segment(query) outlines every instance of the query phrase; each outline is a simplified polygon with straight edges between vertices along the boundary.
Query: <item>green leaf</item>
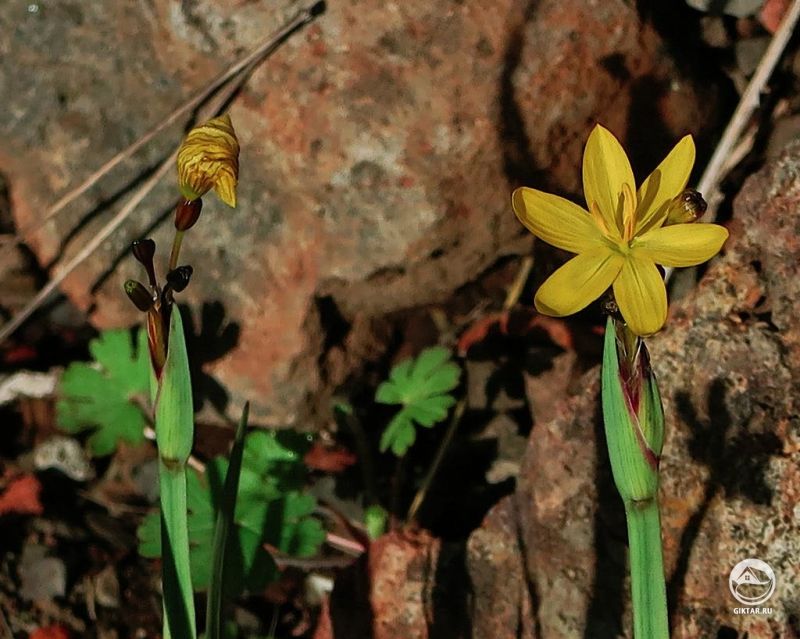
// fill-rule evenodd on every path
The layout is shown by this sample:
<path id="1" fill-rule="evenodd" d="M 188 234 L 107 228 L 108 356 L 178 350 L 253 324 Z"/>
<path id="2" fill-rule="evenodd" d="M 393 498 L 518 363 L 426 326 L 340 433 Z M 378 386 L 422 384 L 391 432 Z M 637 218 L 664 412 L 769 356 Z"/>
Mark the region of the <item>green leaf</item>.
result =
<path id="1" fill-rule="evenodd" d="M 375 398 L 376 402 L 387 404 L 398 404 L 403 407 L 394 417 L 383 432 L 379 445 L 382 453 L 391 448 L 393 453 L 399 457 L 404 455 L 416 439 L 416 426 L 432 427 L 446 418 L 450 408 L 456 403 L 451 391 L 458 386 L 461 370 L 452 360 L 450 351 L 441 347 L 434 347 L 425 350 L 415 359 L 406 360 L 393 367 L 388 380 L 378 387 Z"/>
<path id="2" fill-rule="evenodd" d="M 225 565 L 225 557 L 228 547 L 228 536 L 234 522 L 234 516 L 243 456 L 245 435 L 249 412 L 249 403 L 246 402 L 236 432 L 231 452 L 228 469 L 225 475 L 222 498 L 222 502 L 218 507 L 213 541 L 212 558 L 213 564 L 207 599 L 206 618 L 206 639 L 222 639 L 224 635 L 224 628 L 222 612 Z"/>
<path id="3" fill-rule="evenodd" d="M 87 441 L 94 456 L 103 456 L 113 453 L 120 440 L 135 444 L 144 441 L 145 416 L 133 400 L 137 397 L 147 398 L 149 386 L 149 369 L 146 331 L 138 330 L 137 346 L 133 344 L 130 331 L 123 330 L 104 331 L 98 338 L 91 341 L 89 347 L 94 363 L 75 362 L 69 366 L 62 377 L 60 388 L 60 399 L 56 404 L 58 426 L 68 433 L 77 433 L 88 430 L 93 431 Z"/>
<path id="4" fill-rule="evenodd" d="M 369 539 L 374 540 L 381 536 L 386 530 L 388 518 L 388 514 L 386 510 L 379 505 L 372 505 L 367 508 L 365 512 L 365 525 Z"/>
<path id="5" fill-rule="evenodd" d="M 383 452 L 390 448 L 395 455 L 401 458 L 415 441 L 416 437 L 416 431 L 414 425 L 404 409 L 394 416 L 382 434 L 379 444 L 379 449 Z"/>
<path id="6" fill-rule="evenodd" d="M 307 436 L 285 431 L 274 433 L 256 431 L 248 434 L 245 441 L 234 519 L 226 549 L 224 590 L 227 597 L 233 597 L 245 590 L 257 593 L 278 576 L 274 561 L 263 546 L 268 543 L 284 553 L 299 556 L 314 556 L 325 538 L 325 531 L 319 521 L 311 516 L 316 507 L 316 499 L 302 492 L 306 476 L 303 455 L 309 447 Z M 217 513 L 223 498 L 223 478 L 227 476 L 228 462 L 222 456 L 209 461 L 202 477 L 194 471 L 187 472 L 187 492 L 189 516 L 190 559 L 193 585 L 196 590 L 206 590 L 211 582 L 213 542 Z M 159 514 L 154 512 L 145 518 L 138 531 L 140 555 L 156 558 L 161 555 Z"/>

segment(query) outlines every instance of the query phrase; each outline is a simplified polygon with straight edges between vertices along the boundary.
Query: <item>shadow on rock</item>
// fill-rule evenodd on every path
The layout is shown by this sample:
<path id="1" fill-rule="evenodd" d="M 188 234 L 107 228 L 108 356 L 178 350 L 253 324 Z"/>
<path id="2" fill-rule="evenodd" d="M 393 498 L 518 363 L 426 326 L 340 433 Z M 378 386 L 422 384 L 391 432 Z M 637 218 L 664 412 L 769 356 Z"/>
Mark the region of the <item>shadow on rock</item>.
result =
<path id="1" fill-rule="evenodd" d="M 596 566 L 586 618 L 586 626 L 583 635 L 584 639 L 598 639 L 616 637 L 623 635 L 622 620 L 628 595 L 625 590 L 627 530 L 623 504 L 614 484 L 606 445 L 602 410 L 598 396 L 594 415 L 597 474 L 597 496 L 598 506 L 595 510 L 593 522 Z"/>
<path id="2" fill-rule="evenodd" d="M 195 410 L 200 410 L 207 401 L 219 413 L 224 414 L 229 400 L 228 392 L 214 377 L 205 372 L 204 366 L 221 358 L 237 346 L 241 329 L 238 322 L 225 322 L 225 309 L 221 302 L 207 302 L 202 305 L 198 326 L 197 318 L 189 306 L 181 305 L 181 310 L 184 318 L 191 376 L 193 381 Z"/>
<path id="3" fill-rule="evenodd" d="M 497 128 L 502 150 L 504 171 L 509 183 L 513 187 L 524 185 L 539 184 L 545 177 L 543 172 L 536 169 L 531 138 L 527 132 L 523 115 L 516 98 L 513 81 L 514 75 L 521 62 L 526 25 L 534 18 L 537 0 L 529 0 L 524 11 L 523 18 L 509 34 L 505 51 L 499 89 L 500 117 Z"/>
<path id="4" fill-rule="evenodd" d="M 99 201 L 94 207 L 84 214 L 66 234 L 60 239 L 58 250 L 52 259 L 46 264 L 45 269 L 50 271 L 65 255 L 67 246 L 75 239 L 79 237 L 92 221 L 103 213 L 108 211 L 116 205 L 126 196 L 132 193 L 146 181 L 157 169 L 158 164 L 141 171 L 113 193 Z"/>
<path id="5" fill-rule="evenodd" d="M 707 466 L 709 474 L 701 504 L 688 521 L 680 539 L 678 560 L 667 585 L 670 619 L 674 616 L 684 587 L 693 546 L 698 537 L 703 522 L 715 498 L 722 492 L 727 498 L 740 497 L 760 505 L 770 505 L 773 497 L 772 490 L 766 481 L 765 474 L 770 457 L 781 452 L 781 440 L 772 432 L 748 432 L 749 419 L 737 427 L 725 400 L 727 392 L 725 379 L 717 378 L 709 386 L 707 401 L 708 420 L 701 418 L 692 403 L 688 392 L 680 391 L 675 394 L 675 405 L 679 416 L 688 426 L 693 435 L 689 445 L 689 453 L 694 460 Z"/>

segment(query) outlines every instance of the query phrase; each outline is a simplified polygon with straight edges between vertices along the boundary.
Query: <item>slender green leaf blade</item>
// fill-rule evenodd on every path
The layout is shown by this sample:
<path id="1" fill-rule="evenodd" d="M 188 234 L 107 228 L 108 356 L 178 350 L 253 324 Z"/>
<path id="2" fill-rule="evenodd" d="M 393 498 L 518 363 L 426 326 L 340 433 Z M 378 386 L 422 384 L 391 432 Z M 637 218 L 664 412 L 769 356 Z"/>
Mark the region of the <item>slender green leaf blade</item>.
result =
<path id="1" fill-rule="evenodd" d="M 207 615 L 206 639 L 222 639 L 222 607 L 224 576 L 224 565 L 229 531 L 233 525 L 244 447 L 245 435 L 250 404 L 246 404 L 239 422 L 231 452 L 228 470 L 226 474 L 221 506 L 217 515 L 213 544 L 213 566 L 207 601 Z"/>
<path id="2" fill-rule="evenodd" d="M 279 431 L 276 435 L 259 430 L 246 434 L 233 526 L 230 531 L 225 558 L 224 590 L 225 597 L 233 597 L 244 591 L 257 592 L 279 575 L 274 561 L 263 545 L 270 544 L 285 553 L 293 550 L 314 555 L 324 538 L 324 530 L 311 513 L 317 505 L 312 498 L 304 498 L 298 502 L 294 495 L 302 493 L 307 471 L 303 463 L 303 454 L 309 445 L 306 436 Z M 207 463 L 205 478 L 192 471 L 187 471 L 187 495 L 192 585 L 197 590 L 206 590 L 212 579 L 212 547 L 218 506 L 223 500 L 222 480 L 213 480 L 227 476 L 228 461 L 220 456 Z M 146 517 L 138 531 L 140 551 L 144 556 L 160 557 L 158 513 Z"/>

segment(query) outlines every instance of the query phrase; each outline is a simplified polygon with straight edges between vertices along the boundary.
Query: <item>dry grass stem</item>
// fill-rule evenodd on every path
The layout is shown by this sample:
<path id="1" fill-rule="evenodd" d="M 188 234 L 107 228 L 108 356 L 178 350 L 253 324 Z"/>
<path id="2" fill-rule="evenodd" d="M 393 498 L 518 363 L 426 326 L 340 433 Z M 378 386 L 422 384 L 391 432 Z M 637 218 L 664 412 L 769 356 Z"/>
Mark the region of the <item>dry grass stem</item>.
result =
<path id="1" fill-rule="evenodd" d="M 196 108 L 206 100 L 216 91 L 235 77 L 244 69 L 266 57 L 288 35 L 311 18 L 310 9 L 306 8 L 300 11 L 279 29 L 257 45 L 251 52 L 240 59 L 221 73 L 128 147 L 116 154 L 78 185 L 66 193 L 47 209 L 43 217 L 17 230 L 15 241 L 8 241 L 9 245 L 22 242 L 25 236 L 39 229 L 75 200 L 82 195 L 119 164 L 136 153 L 165 129 Z"/>
<path id="2" fill-rule="evenodd" d="M 31 301 L 0 329 L 0 343 L 8 337 L 45 303 L 66 277 L 90 256 L 127 218 L 175 164 L 178 146 L 161 164 L 155 172 L 134 194 L 111 220 L 74 256 L 64 265 L 58 269 L 48 282 Z M 217 95 L 198 115 L 198 120 L 207 119 L 217 114 L 236 92 L 255 67 L 291 33 L 314 18 L 315 4 L 300 11 L 257 49 L 234 65 L 235 71 L 229 70 L 217 78 L 204 90 L 192 99 L 200 102 L 208 97 L 217 88 L 222 87 Z M 88 181 L 58 201 L 53 209 L 72 194 L 84 191 L 92 185 Z M 96 180 L 111 168 L 109 162 L 89 178 Z M 145 134 L 144 138 L 151 139 L 158 131 Z M 178 110 L 185 112 L 185 105 Z M 132 152 L 130 147 L 123 154 Z"/>

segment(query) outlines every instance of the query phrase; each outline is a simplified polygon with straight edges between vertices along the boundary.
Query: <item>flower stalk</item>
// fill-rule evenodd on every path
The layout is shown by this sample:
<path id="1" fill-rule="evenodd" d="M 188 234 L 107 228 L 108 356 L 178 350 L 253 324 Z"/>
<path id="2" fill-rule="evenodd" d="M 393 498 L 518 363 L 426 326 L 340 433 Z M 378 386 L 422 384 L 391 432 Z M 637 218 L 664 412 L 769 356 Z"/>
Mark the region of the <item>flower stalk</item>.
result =
<path id="1" fill-rule="evenodd" d="M 540 313 L 559 317 L 579 312 L 611 290 L 602 364 L 602 403 L 606 437 L 614 480 L 625 507 L 629 538 L 634 635 L 638 639 L 668 639 L 668 625 L 658 501 L 659 463 L 664 437 L 664 415 L 660 395 L 643 338 L 659 332 L 668 318 L 668 303 L 663 268 L 694 266 L 710 259 L 720 251 L 729 234 L 721 225 L 697 223 L 707 208 L 701 193 L 686 188 L 694 164 L 695 148 L 691 136 L 684 136 L 638 188 L 626 153 L 614 135 L 598 124 L 589 136 L 584 152 L 582 172 L 586 209 L 561 197 L 523 186 L 512 193 L 512 207 L 520 222 L 541 240 L 576 255 L 556 271 L 539 288 L 533 302 Z"/>
<path id="2" fill-rule="evenodd" d="M 168 269 L 171 271 L 177 267 L 178 262 L 183 239 L 185 232 L 181 230 L 176 230 L 173 240 L 169 261 Z"/>
<path id="3" fill-rule="evenodd" d="M 177 205 L 174 222 L 175 231 L 164 285 L 158 283 L 154 263 L 156 245 L 150 238 L 133 242 L 133 255 L 145 268 L 150 288 L 132 279 L 125 283 L 126 294 L 140 311 L 145 312 L 151 368 L 150 385 L 159 460 L 159 479 L 161 514 L 161 537 L 163 556 L 162 577 L 164 618 L 162 635 L 166 639 L 197 639 L 197 628 L 190 567 L 187 492 L 187 463 L 193 446 L 194 420 L 191 380 L 185 337 L 180 311 L 175 307 L 174 296 L 188 286 L 192 273 L 192 266 L 177 264 L 185 234 L 198 221 L 202 208 L 201 196 L 213 188 L 226 204 L 235 206 L 239 147 L 230 118 L 226 115 L 203 124 L 189 132 L 178 153 L 179 186 L 182 196 Z"/>

